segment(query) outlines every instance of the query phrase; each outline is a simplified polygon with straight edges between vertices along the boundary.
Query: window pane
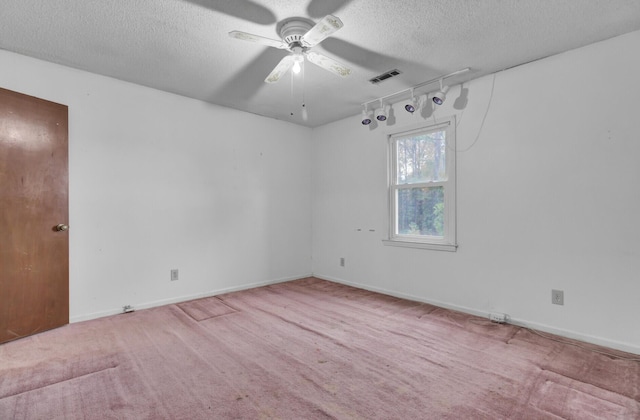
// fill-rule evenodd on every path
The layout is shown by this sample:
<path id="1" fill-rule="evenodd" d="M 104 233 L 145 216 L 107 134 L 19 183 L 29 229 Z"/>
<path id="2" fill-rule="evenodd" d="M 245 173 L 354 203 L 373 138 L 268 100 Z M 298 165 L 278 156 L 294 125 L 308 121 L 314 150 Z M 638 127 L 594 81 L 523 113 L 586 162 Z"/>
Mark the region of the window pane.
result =
<path id="1" fill-rule="evenodd" d="M 411 136 L 398 138 L 396 141 L 397 175 L 397 184 L 406 184 L 437 181 L 446 181 L 445 157 L 446 151 L 445 135 L 446 131 L 442 130 L 425 134 L 416 134 Z"/>
<path id="2" fill-rule="evenodd" d="M 397 191 L 397 220 L 396 233 L 402 235 L 420 235 L 437 236 L 442 237 L 444 230 L 444 187 L 435 187 L 433 188 L 413 188 L 401 189 Z"/>

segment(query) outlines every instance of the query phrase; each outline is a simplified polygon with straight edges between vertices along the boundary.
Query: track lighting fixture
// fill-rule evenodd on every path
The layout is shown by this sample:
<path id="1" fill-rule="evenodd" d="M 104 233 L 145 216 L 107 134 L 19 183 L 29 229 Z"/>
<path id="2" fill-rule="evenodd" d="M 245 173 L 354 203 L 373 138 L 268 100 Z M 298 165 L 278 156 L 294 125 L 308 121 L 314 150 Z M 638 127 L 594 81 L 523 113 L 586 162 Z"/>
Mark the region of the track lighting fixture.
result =
<path id="1" fill-rule="evenodd" d="M 376 118 L 377 120 L 382 122 L 387 120 L 387 116 L 385 111 L 385 107 L 382 101 L 380 101 L 380 107 L 376 112 Z"/>
<path id="2" fill-rule="evenodd" d="M 372 113 L 369 111 L 368 110 L 366 106 L 363 108 L 362 115 L 362 119 L 361 121 L 362 125 L 367 125 L 371 124 L 372 120 Z"/>
<path id="3" fill-rule="evenodd" d="M 405 110 L 410 113 L 413 114 L 417 108 L 418 105 L 416 99 L 414 95 L 414 90 L 412 87 L 411 92 L 411 97 L 410 102 L 405 105 Z"/>
<path id="4" fill-rule="evenodd" d="M 412 102 L 406 104 L 405 106 L 405 110 L 410 113 L 412 114 L 415 112 L 416 108 L 415 102 L 412 99 Z"/>
<path id="5" fill-rule="evenodd" d="M 433 94 L 432 101 L 437 105 L 442 105 L 446 99 L 446 94 L 449 89 L 449 86 L 444 86 L 443 88 L 443 81 L 444 80 L 440 79 L 440 90 Z"/>
<path id="6" fill-rule="evenodd" d="M 404 108 L 407 112 L 412 114 L 421 107 L 424 109 L 427 105 L 429 97 L 437 105 L 442 105 L 446 99 L 446 95 L 450 86 L 443 86 L 444 80 L 470 71 L 470 68 L 464 68 L 435 78 L 406 89 L 378 98 L 363 103 L 363 110 L 361 124 L 366 125 L 371 124 L 373 115 L 368 109 L 368 105 L 379 101 L 381 107 L 373 113 L 378 121 L 387 121 L 386 107 L 383 101 L 389 101 L 390 99 L 410 92 L 411 100 L 405 104 Z M 414 90 L 436 83 L 439 82 L 439 90 L 433 94 L 416 97 Z"/>

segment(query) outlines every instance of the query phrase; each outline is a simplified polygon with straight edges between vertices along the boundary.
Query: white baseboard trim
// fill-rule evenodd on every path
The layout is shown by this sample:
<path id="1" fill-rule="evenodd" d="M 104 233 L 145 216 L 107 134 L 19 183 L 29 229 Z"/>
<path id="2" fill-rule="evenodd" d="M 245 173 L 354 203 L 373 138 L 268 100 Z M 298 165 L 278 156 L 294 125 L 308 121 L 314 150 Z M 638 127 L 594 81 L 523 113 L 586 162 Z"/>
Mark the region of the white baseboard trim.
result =
<path id="1" fill-rule="evenodd" d="M 540 331 L 560 336 L 585 342 L 635 354 L 640 354 L 640 347 L 633 344 L 591 335 L 580 333 L 575 331 L 562 329 L 522 319 L 514 318 L 509 317 L 508 323 L 515 325 Z M 391 296 L 429 304 L 440 307 L 486 318 L 488 318 L 490 312 L 457 305 L 441 301 L 429 299 L 422 297 L 357 283 L 334 277 L 317 274 L 313 274 L 314 277 L 358 288 L 380 293 Z"/>
<path id="2" fill-rule="evenodd" d="M 176 297 L 147 302 L 132 304 L 134 310 L 139 310 L 166 305 L 178 303 L 196 299 L 218 295 L 238 291 L 250 289 L 280 283 L 313 276 L 310 274 L 303 274 L 301 275 L 293 276 L 252 283 L 220 289 L 216 289 L 204 292 Z M 70 317 L 70 323 L 75 323 L 104 317 L 123 313 L 122 307 L 87 314 L 77 315 Z"/>

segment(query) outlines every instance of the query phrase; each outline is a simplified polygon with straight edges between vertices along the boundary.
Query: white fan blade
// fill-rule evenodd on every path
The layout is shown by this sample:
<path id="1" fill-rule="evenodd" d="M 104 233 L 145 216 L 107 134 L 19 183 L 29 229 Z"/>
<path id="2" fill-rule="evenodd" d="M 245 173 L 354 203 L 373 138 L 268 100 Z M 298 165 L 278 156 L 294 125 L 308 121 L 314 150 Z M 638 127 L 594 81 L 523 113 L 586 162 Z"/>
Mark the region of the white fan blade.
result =
<path id="1" fill-rule="evenodd" d="M 283 58 L 276 66 L 273 70 L 267 77 L 265 80 L 266 83 L 274 83 L 278 81 L 293 65 L 295 61 L 293 55 L 288 55 Z"/>
<path id="2" fill-rule="evenodd" d="M 280 49 L 284 49 L 288 48 L 288 45 L 281 41 L 275 40 L 261 36 L 255 35 L 240 31 L 232 31 L 228 33 L 230 37 L 242 40 L 256 43 Z"/>
<path id="3" fill-rule="evenodd" d="M 308 61 L 339 76 L 344 77 L 351 75 L 351 69 L 335 60 L 324 55 L 320 54 L 311 51 L 306 54 Z"/>
<path id="4" fill-rule="evenodd" d="M 321 20 L 305 34 L 302 36 L 302 44 L 307 47 L 311 47 L 319 43 L 344 26 L 343 23 L 338 17 L 331 15 L 327 15 Z"/>

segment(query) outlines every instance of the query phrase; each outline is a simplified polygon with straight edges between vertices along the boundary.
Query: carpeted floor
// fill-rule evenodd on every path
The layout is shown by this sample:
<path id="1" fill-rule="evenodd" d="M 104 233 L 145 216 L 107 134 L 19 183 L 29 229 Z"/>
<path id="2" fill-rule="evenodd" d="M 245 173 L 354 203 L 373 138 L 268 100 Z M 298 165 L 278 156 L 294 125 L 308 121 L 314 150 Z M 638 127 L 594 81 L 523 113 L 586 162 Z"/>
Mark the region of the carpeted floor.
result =
<path id="1" fill-rule="evenodd" d="M 549 339 L 519 327 L 495 324 L 480 318 L 311 278 L 74 324 L 0 346 L 0 419 L 449 419 L 640 419 L 640 363 L 602 353 L 638 357 L 590 345 L 571 345 Z"/>

